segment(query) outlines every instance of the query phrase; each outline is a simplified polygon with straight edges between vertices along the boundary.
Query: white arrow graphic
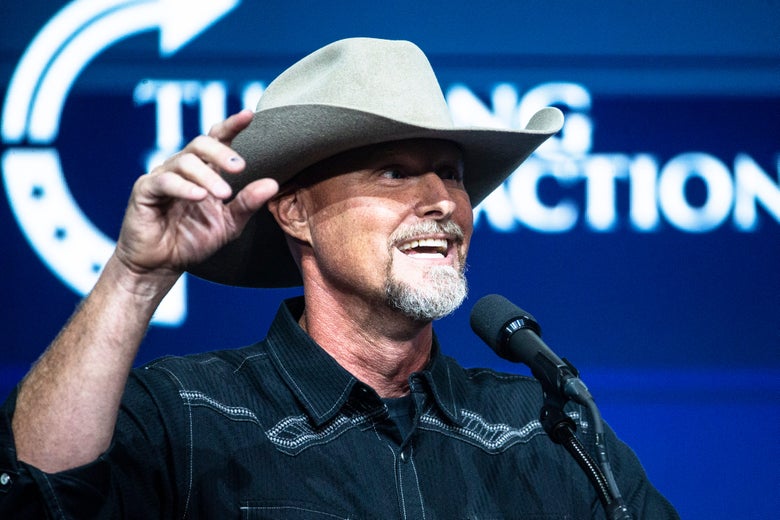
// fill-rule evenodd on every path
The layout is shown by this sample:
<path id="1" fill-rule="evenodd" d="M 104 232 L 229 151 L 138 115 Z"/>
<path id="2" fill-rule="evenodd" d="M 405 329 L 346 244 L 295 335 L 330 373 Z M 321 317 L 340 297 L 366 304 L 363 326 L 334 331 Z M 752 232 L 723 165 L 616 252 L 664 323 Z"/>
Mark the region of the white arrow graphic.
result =
<path id="1" fill-rule="evenodd" d="M 95 2 L 76 1 L 66 6 L 42 28 L 25 51 L 11 78 L 3 109 L 2 134 L 5 142 L 14 143 L 22 140 L 28 125 L 29 111 L 32 105 L 32 98 L 37 89 L 38 83 L 43 76 L 50 62 L 71 36 L 95 17 Z M 125 4 L 129 0 L 106 0 L 98 6 L 102 11 L 114 9 L 118 5 Z"/>
<path id="2" fill-rule="evenodd" d="M 125 3 L 111 10 L 104 11 L 70 39 L 50 64 L 36 91 L 31 107 L 28 136 L 32 142 L 45 143 L 51 142 L 56 136 L 62 107 L 69 91 L 81 71 L 98 55 L 105 49 L 121 40 L 147 30 L 160 29 L 160 54 L 164 57 L 170 56 L 237 5 L 239 0 L 142 0 Z"/>
<path id="3" fill-rule="evenodd" d="M 19 143 L 26 138 L 32 143 L 51 144 L 57 136 L 62 108 L 69 91 L 81 72 L 95 57 L 112 44 L 143 31 L 160 28 L 160 54 L 164 57 L 170 56 L 239 4 L 241 0 L 108 0 L 102 1 L 76 0 L 58 13 L 39 33 L 23 56 L 12 78 L 5 101 L 2 125 L 4 142 Z M 33 248 L 52 271 L 75 291 L 83 295 L 90 290 L 116 244 L 89 221 L 71 195 L 61 169 L 58 151 L 54 148 L 18 148 L 8 149 L 2 157 L 3 178 L 11 207 L 20 226 Z M 186 281 L 183 276 L 161 304 L 153 320 L 157 324 L 176 325 L 184 319 L 186 311 Z"/>

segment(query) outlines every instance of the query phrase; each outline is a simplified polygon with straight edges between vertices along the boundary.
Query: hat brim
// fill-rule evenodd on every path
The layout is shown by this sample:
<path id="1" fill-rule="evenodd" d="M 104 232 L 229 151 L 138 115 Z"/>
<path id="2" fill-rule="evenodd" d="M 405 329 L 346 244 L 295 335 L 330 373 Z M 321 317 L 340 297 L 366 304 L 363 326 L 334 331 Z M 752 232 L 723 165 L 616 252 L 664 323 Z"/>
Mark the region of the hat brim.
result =
<path id="1" fill-rule="evenodd" d="M 462 151 L 465 171 L 464 184 L 473 208 L 497 187 L 542 143 L 561 128 L 564 116 L 557 109 L 545 108 L 535 114 L 525 130 L 506 130 L 483 128 L 436 128 L 411 125 L 371 113 L 330 105 L 290 105 L 258 112 L 249 126 L 234 139 L 232 146 L 245 160 L 248 167 L 241 174 L 225 176 L 235 193 L 254 180 L 267 177 L 274 178 L 281 186 L 307 167 L 342 152 L 378 143 L 420 138 L 448 140 L 458 144 Z M 302 282 L 299 271 L 290 253 L 283 233 L 268 210 L 263 208 L 252 217 L 239 237 L 226 245 L 205 261 L 186 269 L 192 274 L 214 282 L 235 286 L 277 288 L 299 286 Z"/>

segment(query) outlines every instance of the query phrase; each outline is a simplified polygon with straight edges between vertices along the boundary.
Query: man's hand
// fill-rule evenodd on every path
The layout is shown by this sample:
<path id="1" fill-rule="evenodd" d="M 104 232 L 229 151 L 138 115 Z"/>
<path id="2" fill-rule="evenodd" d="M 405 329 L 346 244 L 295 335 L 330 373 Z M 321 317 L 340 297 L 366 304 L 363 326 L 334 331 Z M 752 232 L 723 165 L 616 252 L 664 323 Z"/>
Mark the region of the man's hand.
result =
<path id="1" fill-rule="evenodd" d="M 222 246 L 239 235 L 251 215 L 278 191 L 278 184 L 272 179 L 257 180 L 245 187 L 229 202 L 224 202 L 232 196 L 231 188 L 218 173 L 239 174 L 245 167 L 244 160 L 229 147 L 232 139 L 251 122 L 252 112 L 245 109 L 213 127 L 207 136 L 198 136 L 182 150 L 136 181 L 132 192 L 115 253 L 118 260 L 135 274 L 142 275 L 157 272 L 178 276 L 191 264 L 204 260 Z"/>
<path id="2" fill-rule="evenodd" d="M 132 364 L 155 308 L 188 264 L 204 259 L 239 234 L 252 214 L 277 192 L 278 184 L 273 179 L 261 179 L 249 184 L 230 201 L 231 190 L 218 171 L 236 174 L 244 170 L 244 162 L 229 146 L 232 140 L 252 119 L 251 111 L 243 111 L 212 127 L 209 135 L 196 138 L 181 151 L 135 182 L 115 252 L 106 264 L 96 285 L 24 380 L 19 390 L 12 424 L 18 458 L 49 472 L 57 472 L 91 462 L 110 446 L 121 398 Z"/>

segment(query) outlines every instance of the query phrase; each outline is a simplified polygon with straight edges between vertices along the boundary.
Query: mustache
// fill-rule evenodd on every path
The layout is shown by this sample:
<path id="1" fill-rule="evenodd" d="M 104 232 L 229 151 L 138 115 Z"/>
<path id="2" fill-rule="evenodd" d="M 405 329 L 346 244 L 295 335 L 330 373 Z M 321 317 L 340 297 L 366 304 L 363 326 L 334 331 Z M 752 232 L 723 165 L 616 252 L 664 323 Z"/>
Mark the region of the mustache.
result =
<path id="1" fill-rule="evenodd" d="M 453 221 L 442 222 L 431 220 L 424 220 L 414 224 L 397 229 L 391 236 L 389 240 L 389 246 L 392 247 L 396 244 L 402 243 L 422 236 L 437 235 L 446 235 L 448 239 L 457 243 L 462 243 L 464 240 L 464 233 L 461 227 Z"/>

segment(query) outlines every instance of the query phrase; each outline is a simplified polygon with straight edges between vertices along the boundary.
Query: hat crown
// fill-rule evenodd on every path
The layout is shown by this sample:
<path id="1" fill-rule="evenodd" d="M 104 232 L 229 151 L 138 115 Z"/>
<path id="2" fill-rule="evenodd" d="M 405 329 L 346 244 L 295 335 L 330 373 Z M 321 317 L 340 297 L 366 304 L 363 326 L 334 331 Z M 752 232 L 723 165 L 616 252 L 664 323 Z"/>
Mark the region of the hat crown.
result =
<path id="1" fill-rule="evenodd" d="M 286 106 L 303 105 L 328 105 L 370 113 L 410 124 L 432 127 L 453 128 L 452 119 L 440 86 L 428 60 L 421 50 L 411 42 L 363 38 L 351 38 L 332 43 L 305 57 L 290 67 L 269 85 L 257 105 L 257 112 Z"/>

